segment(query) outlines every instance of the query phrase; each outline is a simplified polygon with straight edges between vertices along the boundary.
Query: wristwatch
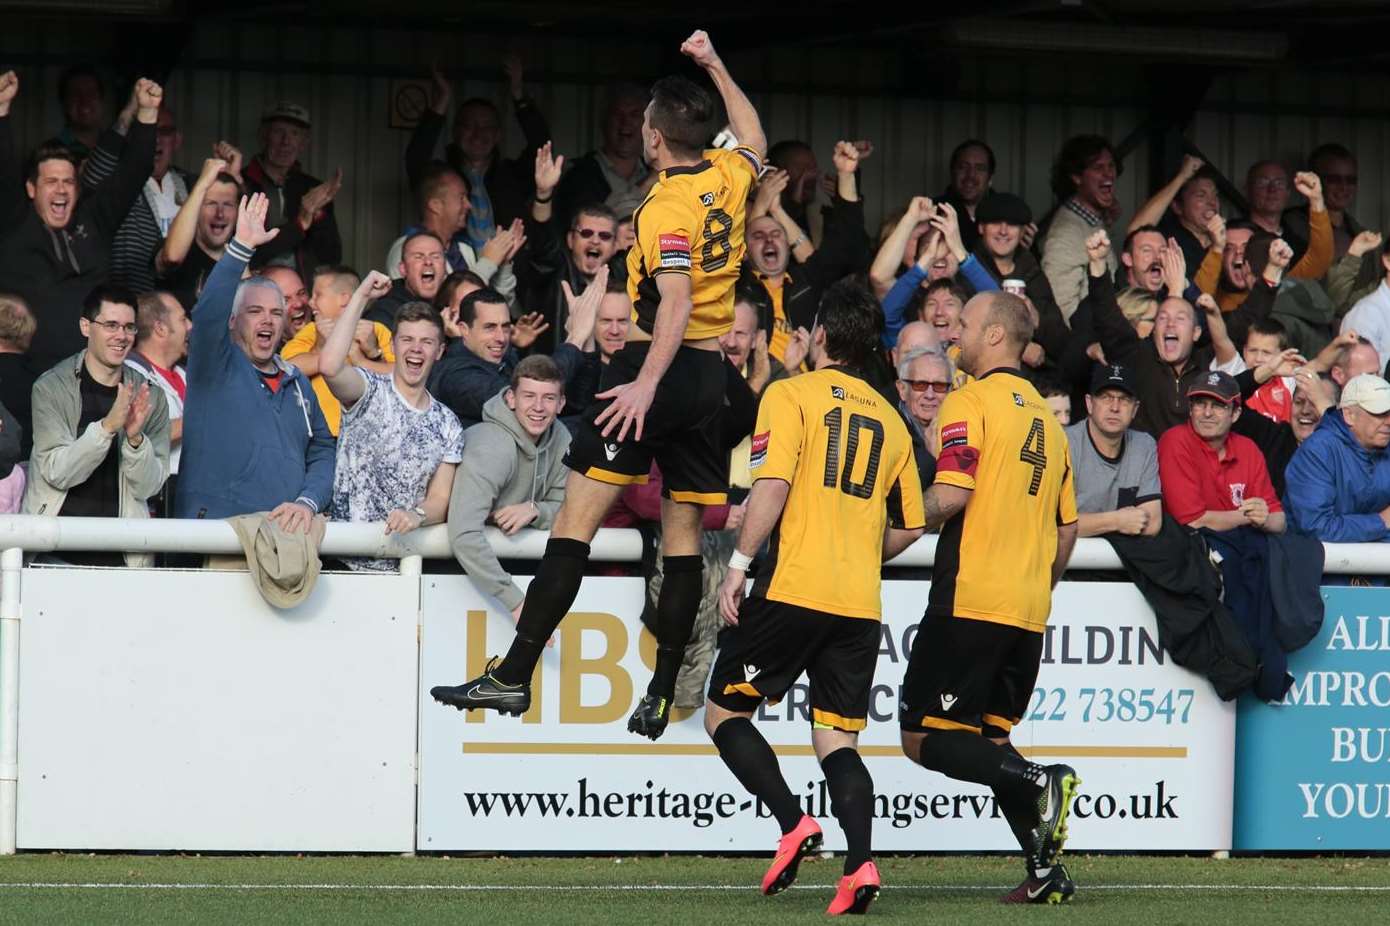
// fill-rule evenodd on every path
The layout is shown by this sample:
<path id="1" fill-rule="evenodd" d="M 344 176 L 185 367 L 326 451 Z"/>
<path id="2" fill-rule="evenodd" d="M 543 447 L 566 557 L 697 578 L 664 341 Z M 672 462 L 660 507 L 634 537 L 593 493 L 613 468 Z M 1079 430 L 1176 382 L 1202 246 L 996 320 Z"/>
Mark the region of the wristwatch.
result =
<path id="1" fill-rule="evenodd" d="M 420 505 L 416 505 L 409 510 L 419 517 L 422 525 L 427 516 L 424 508 Z"/>

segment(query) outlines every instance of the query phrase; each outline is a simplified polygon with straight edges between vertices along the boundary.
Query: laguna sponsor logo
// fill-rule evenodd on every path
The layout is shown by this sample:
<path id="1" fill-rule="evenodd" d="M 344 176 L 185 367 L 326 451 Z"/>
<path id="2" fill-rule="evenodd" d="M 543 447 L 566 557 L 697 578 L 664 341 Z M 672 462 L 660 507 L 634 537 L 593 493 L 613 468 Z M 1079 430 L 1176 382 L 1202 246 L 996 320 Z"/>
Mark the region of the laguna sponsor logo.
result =
<path id="1" fill-rule="evenodd" d="M 674 234 L 661 234 L 658 241 L 659 251 L 658 266 L 667 269 L 691 269 L 690 241 L 686 236 Z"/>
<path id="2" fill-rule="evenodd" d="M 750 469 L 759 467 L 765 462 L 766 454 L 770 439 L 770 430 L 753 436 L 750 449 Z"/>
<path id="3" fill-rule="evenodd" d="M 839 386 L 831 386 L 831 394 L 833 399 L 844 401 L 846 394 L 844 388 Z"/>

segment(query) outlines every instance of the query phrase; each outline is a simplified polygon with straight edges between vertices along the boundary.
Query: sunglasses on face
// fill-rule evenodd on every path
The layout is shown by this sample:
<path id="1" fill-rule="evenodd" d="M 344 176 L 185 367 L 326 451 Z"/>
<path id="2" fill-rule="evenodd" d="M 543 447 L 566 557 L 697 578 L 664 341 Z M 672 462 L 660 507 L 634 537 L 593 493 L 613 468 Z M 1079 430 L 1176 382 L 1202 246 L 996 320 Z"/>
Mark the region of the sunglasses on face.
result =
<path id="1" fill-rule="evenodd" d="M 903 382 L 909 385 L 910 389 L 916 393 L 921 393 L 929 391 L 939 395 L 944 395 L 948 393 L 951 384 L 949 382 L 921 380 L 912 380 L 904 379 Z"/>
<path id="2" fill-rule="evenodd" d="M 574 233 L 583 239 L 587 240 L 597 236 L 599 240 L 605 242 L 615 239 L 615 233 L 608 231 L 600 231 L 590 228 L 574 229 Z"/>

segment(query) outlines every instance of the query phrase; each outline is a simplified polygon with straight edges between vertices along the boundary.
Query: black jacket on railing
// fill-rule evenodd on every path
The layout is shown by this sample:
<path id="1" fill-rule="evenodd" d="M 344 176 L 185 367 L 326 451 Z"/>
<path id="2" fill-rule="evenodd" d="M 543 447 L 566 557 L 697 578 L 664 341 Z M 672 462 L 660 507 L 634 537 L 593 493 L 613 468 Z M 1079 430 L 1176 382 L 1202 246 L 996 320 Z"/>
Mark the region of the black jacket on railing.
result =
<path id="1" fill-rule="evenodd" d="M 1154 611 L 1161 643 L 1175 663 L 1207 677 L 1222 700 L 1231 700 L 1253 684 L 1259 674 L 1255 650 L 1222 600 L 1222 579 L 1208 557 L 1207 547 L 1200 534 L 1164 515 L 1160 532 L 1154 536 L 1128 536 L 1116 533 L 1104 535 L 1123 563 L 1126 572 Z"/>

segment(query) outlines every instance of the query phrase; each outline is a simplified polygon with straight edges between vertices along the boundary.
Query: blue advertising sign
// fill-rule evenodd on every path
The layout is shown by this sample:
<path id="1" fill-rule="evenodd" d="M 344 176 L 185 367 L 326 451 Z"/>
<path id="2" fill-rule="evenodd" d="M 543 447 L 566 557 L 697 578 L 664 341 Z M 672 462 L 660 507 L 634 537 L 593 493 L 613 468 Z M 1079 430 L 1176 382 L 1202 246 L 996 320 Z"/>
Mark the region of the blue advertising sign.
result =
<path id="1" fill-rule="evenodd" d="M 1390 589 L 1323 588 L 1327 614 L 1320 634 L 1304 648 L 1290 655 L 1289 671 L 1296 680 L 1281 704 L 1265 704 L 1247 695 L 1240 701 L 1237 720 L 1235 850 L 1390 850 Z"/>

